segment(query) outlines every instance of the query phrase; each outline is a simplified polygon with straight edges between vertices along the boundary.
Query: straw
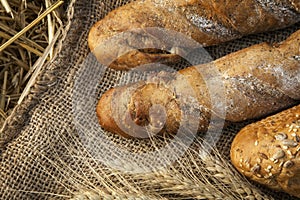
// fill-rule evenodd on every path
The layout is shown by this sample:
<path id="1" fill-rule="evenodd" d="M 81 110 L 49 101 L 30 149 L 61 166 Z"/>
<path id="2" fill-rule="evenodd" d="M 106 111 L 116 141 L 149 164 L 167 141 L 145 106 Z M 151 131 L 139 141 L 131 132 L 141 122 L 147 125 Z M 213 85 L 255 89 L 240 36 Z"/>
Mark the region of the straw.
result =
<path id="1" fill-rule="evenodd" d="M 37 18 L 32 22 L 28 25 L 22 30 L 15 35 L 4 44 L 0 47 L 0 52 L 2 51 L 12 43 L 16 40 L 22 35 L 29 30 L 39 22 L 46 16 L 63 3 L 63 1 L 59 1 L 50 7 Z"/>
<path id="2" fill-rule="evenodd" d="M 14 16 L 10 7 L 7 1 L 5 0 L 1 0 L 1 4 L 2 4 L 6 11 L 6 12 L 10 14 L 13 19 L 14 17 Z"/>
<path id="3" fill-rule="evenodd" d="M 0 127 L 4 125 L 5 121 L 14 111 L 15 106 L 23 100 L 30 91 L 31 86 L 35 83 L 36 76 L 46 62 L 49 62 L 54 56 L 57 41 L 62 32 L 63 22 L 60 18 L 63 14 L 64 10 L 62 9 L 56 10 L 61 4 L 62 6 L 63 1 L 46 0 L 42 1 L 10 0 L 1 0 L 0 3 L 0 83 Z"/>

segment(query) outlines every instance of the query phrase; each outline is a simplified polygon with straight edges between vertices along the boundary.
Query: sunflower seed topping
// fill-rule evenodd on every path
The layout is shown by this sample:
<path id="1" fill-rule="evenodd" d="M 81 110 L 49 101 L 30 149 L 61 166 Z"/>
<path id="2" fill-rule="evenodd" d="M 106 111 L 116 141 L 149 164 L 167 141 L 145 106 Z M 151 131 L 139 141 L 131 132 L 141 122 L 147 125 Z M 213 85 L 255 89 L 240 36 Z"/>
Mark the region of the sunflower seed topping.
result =
<path id="1" fill-rule="evenodd" d="M 268 173 L 270 173 L 273 167 L 270 165 L 264 170 Z"/>
<path id="2" fill-rule="evenodd" d="M 266 159 L 267 161 L 268 157 L 266 154 L 262 153 L 259 152 L 258 154 L 260 158 L 265 159 Z"/>
<path id="3" fill-rule="evenodd" d="M 259 164 L 255 164 L 251 169 L 251 172 L 258 173 L 260 171 L 261 167 Z"/>
<path id="4" fill-rule="evenodd" d="M 295 60 L 300 61 L 300 55 L 296 55 L 294 56 L 293 56 Z"/>
<path id="5" fill-rule="evenodd" d="M 283 141 L 282 139 L 282 143 L 284 146 L 291 147 L 296 147 L 298 144 L 296 141 L 288 139 L 284 139 Z"/>
<path id="6" fill-rule="evenodd" d="M 250 163 L 248 162 L 244 165 L 248 168 L 250 168 Z"/>
<path id="7" fill-rule="evenodd" d="M 274 161 L 282 158 L 285 156 L 285 152 L 282 150 L 278 150 L 273 156 L 272 158 Z"/>
<path id="8" fill-rule="evenodd" d="M 276 135 L 275 134 L 275 139 L 281 141 L 285 139 L 287 139 L 287 135 L 285 133 L 281 132 L 279 133 Z"/>
<path id="9" fill-rule="evenodd" d="M 296 142 L 300 143 L 298 142 L 300 142 L 300 138 L 297 134 L 295 137 Z"/>
<path id="10" fill-rule="evenodd" d="M 279 165 L 280 168 L 283 166 L 284 162 L 282 161 Z"/>
<path id="11" fill-rule="evenodd" d="M 273 168 L 271 165 L 268 165 L 267 169 L 270 170 Z"/>
<path id="12" fill-rule="evenodd" d="M 262 178 L 262 175 L 261 174 L 257 174 L 256 175 L 258 178 Z"/>
<path id="13" fill-rule="evenodd" d="M 283 165 L 284 168 L 289 168 L 293 166 L 294 164 L 294 162 L 289 160 L 290 161 L 286 161 Z"/>
<path id="14" fill-rule="evenodd" d="M 271 173 L 268 174 L 270 178 L 271 177 L 274 175 Z"/>

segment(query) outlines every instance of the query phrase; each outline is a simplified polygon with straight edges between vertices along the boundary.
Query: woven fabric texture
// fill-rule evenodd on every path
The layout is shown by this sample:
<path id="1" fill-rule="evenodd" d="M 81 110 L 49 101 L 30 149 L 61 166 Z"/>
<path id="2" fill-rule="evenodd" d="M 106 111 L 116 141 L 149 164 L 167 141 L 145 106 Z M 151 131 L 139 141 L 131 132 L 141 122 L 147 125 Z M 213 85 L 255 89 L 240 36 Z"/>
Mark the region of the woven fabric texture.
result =
<path id="1" fill-rule="evenodd" d="M 75 0 L 70 2 L 68 9 L 68 22 L 66 22 L 66 35 L 61 39 L 62 44 L 61 49 L 52 62 L 44 66 L 42 71 L 30 93 L 24 102 L 16 108 L 12 116 L 7 120 L 0 137 L 0 199 L 297 199 L 286 194 L 275 192 L 249 181 L 239 174 L 231 165 L 229 157 L 230 144 L 235 134 L 249 122 L 228 125 L 218 136 L 213 135 L 205 141 L 202 134 L 197 135 L 189 146 L 185 148 L 185 144 L 178 144 L 174 151 L 186 150 L 174 162 L 165 166 L 164 160 L 155 159 L 155 150 L 166 146 L 173 138 L 159 138 L 151 140 L 127 139 L 103 131 L 97 123 L 95 108 L 98 99 L 103 92 L 116 85 L 137 81 L 142 78 L 141 74 L 136 75 L 118 71 L 102 68 L 90 52 L 87 45 L 87 37 L 90 27 L 110 11 L 128 2 L 124 0 Z M 275 42 L 283 40 L 292 33 L 300 28 L 300 23 L 288 28 L 267 33 L 252 35 L 216 46 L 205 48 L 213 60 L 230 53 L 261 42 Z M 131 169 L 140 167 L 139 163 L 146 168 L 142 173 L 128 173 Z M 146 166 L 163 166 L 154 171 L 147 171 Z M 208 149 L 209 145 L 205 145 L 207 141 L 213 142 L 213 150 Z M 123 171 L 116 167 L 120 166 L 129 170 Z M 174 69 L 186 67 L 178 64 Z M 126 156 L 122 155 L 122 151 L 127 152 Z M 116 152 L 116 148 L 122 149 Z"/>

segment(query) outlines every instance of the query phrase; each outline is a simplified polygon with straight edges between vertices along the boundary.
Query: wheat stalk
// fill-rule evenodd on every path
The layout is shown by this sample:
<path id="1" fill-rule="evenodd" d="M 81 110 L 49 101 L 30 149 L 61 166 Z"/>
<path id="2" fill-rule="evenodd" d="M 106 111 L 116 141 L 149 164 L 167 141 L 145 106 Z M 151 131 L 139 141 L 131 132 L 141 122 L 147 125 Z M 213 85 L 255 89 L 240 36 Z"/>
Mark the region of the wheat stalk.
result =
<path id="1" fill-rule="evenodd" d="M 69 162 L 64 161 L 58 153 L 55 162 L 49 158 L 50 165 L 61 171 L 57 179 L 71 194 L 70 199 L 74 200 L 79 199 L 142 199 L 205 199 L 272 199 L 266 196 L 235 171 L 228 161 L 224 159 L 215 149 L 204 157 L 199 156 L 199 152 L 193 148 L 189 149 L 184 157 L 178 161 L 175 165 L 164 169 L 147 173 L 135 174 L 126 173 L 112 169 L 98 162 L 89 152 L 77 137 L 73 135 L 74 131 L 65 129 L 61 132 L 58 143 L 62 145 L 67 149 L 65 155 L 72 160 L 71 163 L 81 162 L 77 169 L 71 168 Z M 66 180 L 67 184 L 62 183 L 61 178 Z M 137 198 L 142 196 L 144 198 Z M 47 155 L 42 156 L 47 157 Z"/>
<path id="2" fill-rule="evenodd" d="M 114 200 L 167 200 L 167 198 L 151 195 L 148 196 L 140 194 L 116 194 L 118 193 L 112 194 L 108 194 L 100 190 L 96 191 L 90 191 L 82 190 L 84 191 L 80 191 L 74 195 L 75 196 L 69 199 L 72 200 Z"/>

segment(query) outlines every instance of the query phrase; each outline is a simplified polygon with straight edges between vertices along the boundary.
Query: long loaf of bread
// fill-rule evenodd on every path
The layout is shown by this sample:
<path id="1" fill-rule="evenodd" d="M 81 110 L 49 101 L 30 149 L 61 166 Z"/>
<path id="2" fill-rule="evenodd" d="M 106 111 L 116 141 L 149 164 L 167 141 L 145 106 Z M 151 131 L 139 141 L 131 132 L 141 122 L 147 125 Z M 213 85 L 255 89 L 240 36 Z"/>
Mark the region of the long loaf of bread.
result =
<path id="1" fill-rule="evenodd" d="M 231 147 L 231 159 L 234 166 L 243 174 L 252 180 L 271 188 L 280 191 L 284 191 L 300 198 L 300 105 L 283 111 L 275 115 L 266 118 L 262 120 L 244 127 L 235 137 Z"/>
<path id="2" fill-rule="evenodd" d="M 161 39 L 159 34 L 136 30 L 139 29 L 146 30 L 147 27 L 158 27 L 182 33 L 192 38 L 204 46 L 214 45 L 250 34 L 283 28 L 300 21 L 300 4 L 298 0 L 237 0 L 233 1 L 217 0 L 139 0 L 127 4 L 112 11 L 90 29 L 88 40 L 89 47 L 99 60 L 105 62 L 105 61 L 117 58 L 113 63 L 102 63 L 116 69 L 128 69 L 144 63 L 155 62 L 172 62 L 172 60 L 178 60 L 177 56 L 155 51 L 153 49 L 140 51 L 136 45 L 144 42 L 144 46 L 155 46 L 153 38 L 161 40 L 158 47 L 168 51 L 173 47 L 168 44 L 168 40 Z M 130 46 L 133 50 L 120 56 L 120 49 L 115 46 L 120 43 L 124 43 L 125 46 Z M 126 38 L 116 38 L 109 44 L 102 45 L 103 43 L 121 32 L 127 32 Z"/>
<path id="3" fill-rule="evenodd" d="M 160 72 L 163 74 L 159 80 L 142 81 L 135 84 L 114 88 L 104 93 L 97 105 L 97 113 L 101 126 L 105 129 L 118 134 L 129 137 L 139 137 L 139 129 L 133 130 L 134 125 L 143 126 L 148 126 L 148 132 L 155 132 L 158 127 L 162 131 L 172 133 L 176 132 L 181 123 L 183 116 L 186 111 L 198 110 L 201 116 L 197 118 L 199 125 L 199 131 L 206 129 L 212 112 L 219 116 L 220 111 L 219 107 L 226 107 L 226 115 L 225 119 L 232 122 L 236 122 L 261 117 L 277 111 L 292 105 L 300 100 L 300 29 L 287 39 L 279 44 L 270 45 L 265 43 L 258 44 L 228 55 L 210 63 L 189 67 L 181 70 L 174 75 L 166 72 Z M 218 88 L 215 88 L 216 91 L 214 96 L 210 97 L 211 90 L 206 83 L 211 82 L 214 86 L 214 80 L 216 84 L 221 81 L 224 87 L 224 97 L 218 94 Z M 218 106 L 212 106 L 214 97 L 220 102 Z M 216 81 L 215 70 L 220 76 Z M 162 105 L 164 109 L 162 109 L 157 105 Z"/>

